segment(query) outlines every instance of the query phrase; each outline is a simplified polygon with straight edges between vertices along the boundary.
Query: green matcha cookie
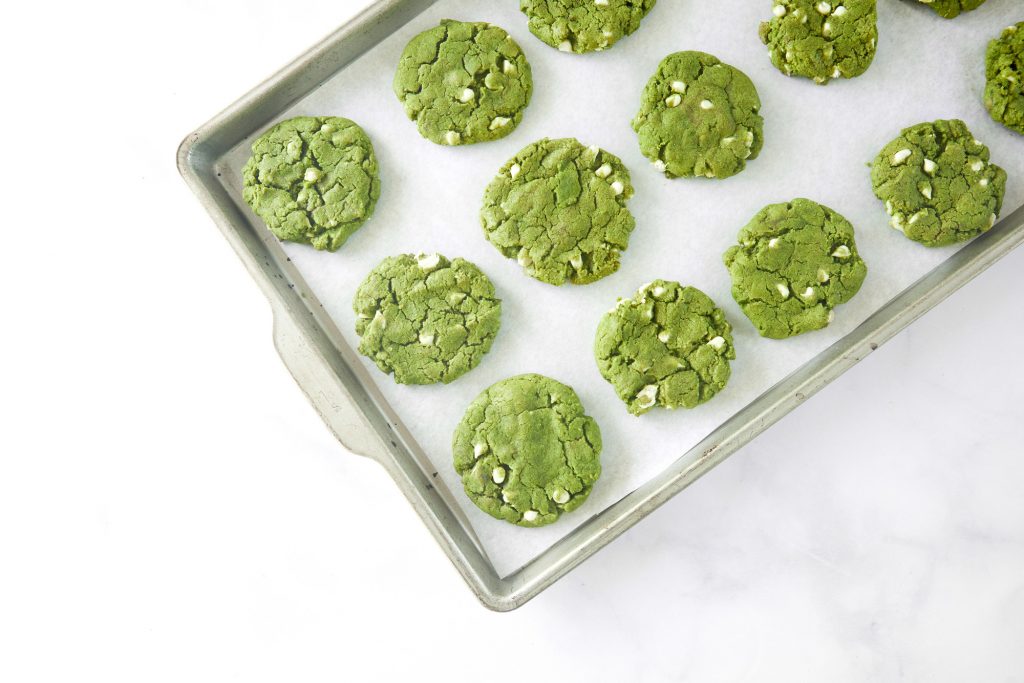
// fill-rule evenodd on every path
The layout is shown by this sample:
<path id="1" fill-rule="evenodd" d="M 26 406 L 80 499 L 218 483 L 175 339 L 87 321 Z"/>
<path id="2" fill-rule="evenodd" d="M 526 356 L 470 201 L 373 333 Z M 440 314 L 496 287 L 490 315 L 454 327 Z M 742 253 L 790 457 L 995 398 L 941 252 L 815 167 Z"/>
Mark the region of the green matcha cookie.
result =
<path id="1" fill-rule="evenodd" d="M 380 192 L 377 161 L 370 140 L 359 126 L 348 119 L 336 117 L 298 117 L 281 122 L 255 140 L 252 146 L 252 155 L 243 169 L 243 197 L 278 239 L 310 244 L 316 249 L 335 251 L 371 217 Z"/>
<path id="2" fill-rule="evenodd" d="M 747 159 L 756 159 L 763 143 L 763 119 L 758 113 L 761 105 L 756 88 L 744 73 L 708 54 L 693 51 L 672 53 L 662 61 L 643 92 L 640 110 L 631 124 L 638 134 L 641 152 L 669 178 L 700 176 L 711 178 L 726 178 L 744 170 Z"/>
<path id="3" fill-rule="evenodd" d="M 781 339 L 826 327 L 834 319 L 834 308 L 852 299 L 859 290 L 867 274 L 866 265 L 857 252 L 852 225 L 844 218 L 827 207 L 806 199 L 796 199 L 791 202 L 771 205 L 764 208 L 739 232 L 739 244 L 725 251 L 724 261 L 732 277 L 732 296 L 763 337 Z"/>
<path id="4" fill-rule="evenodd" d="M 631 34 L 639 28 L 641 20 L 655 5 L 656 0 L 520 0 L 520 9 L 528 17 L 530 31 L 543 42 L 564 52 L 583 53 L 607 49 L 623 37 Z"/>
<path id="5" fill-rule="evenodd" d="M 521 526 L 535 527 L 553 523 L 562 513 L 574 511 L 585 501 L 601 472 L 599 456 L 602 448 L 600 428 L 587 414 L 573 389 L 553 379 L 535 374 L 525 374 L 499 381 L 480 394 L 468 408 L 453 437 L 454 467 L 462 480 L 466 494 L 478 507 L 492 516 Z"/>
<path id="6" fill-rule="evenodd" d="M 729 360 L 735 358 L 731 328 L 723 313 L 707 295 L 694 287 L 684 287 L 676 282 L 657 280 L 640 288 L 632 299 L 620 299 L 618 305 L 603 317 L 598 327 L 595 343 L 595 356 L 601 374 L 615 389 L 631 414 L 640 415 L 657 405 L 670 409 L 679 407 L 692 408 L 709 400 L 724 388 L 730 377 Z"/>
<path id="7" fill-rule="evenodd" d="M 986 0 L 918 0 L 919 3 L 924 4 L 931 8 L 942 17 L 949 19 L 957 17 L 960 13 L 976 9 L 983 4 Z"/>
<path id="8" fill-rule="evenodd" d="M 532 91 L 531 68 L 518 44 L 501 28 L 484 23 L 472 23 L 444 20 L 439 26 L 423 32 L 409 42 L 400 59 L 393 86 L 409 118 L 415 121 L 422 136 L 440 145 L 460 145 L 495 140 L 510 134 L 521 122 L 523 111 L 530 102 Z"/>
<path id="9" fill-rule="evenodd" d="M 490 348 L 500 324 L 501 304 L 489 279 L 477 266 L 460 258 L 451 261 L 437 254 L 415 256 L 406 254 L 387 258 L 374 268 L 356 292 L 352 307 L 357 315 L 356 330 L 361 339 L 358 351 L 374 361 L 384 373 L 393 373 L 398 384 L 417 384 L 448 383 L 476 367 Z"/>
<path id="10" fill-rule="evenodd" d="M 922 123 L 906 129 L 884 148 L 872 164 L 871 177 L 875 195 L 884 202 L 892 227 L 904 233 L 908 238 L 929 246 L 943 246 L 971 239 L 993 227 L 1001 209 L 1007 178 L 1004 169 L 989 163 L 989 149 L 971 134 L 964 122 L 957 120 Z"/>
<path id="11" fill-rule="evenodd" d="M 1024 134 L 1024 21 L 1005 29 L 999 38 L 991 41 L 988 46 L 986 58 L 986 86 L 984 94 L 984 103 L 994 120 L 1017 132 Z"/>
<path id="12" fill-rule="evenodd" d="M 772 0 L 774 18 L 760 24 L 760 38 L 769 48 L 769 55 L 774 66 L 785 74 L 807 77 L 819 84 L 826 84 L 833 78 L 852 78 L 863 74 L 874 60 L 878 38 L 876 0 Z"/>
<path id="13" fill-rule="evenodd" d="M 527 146 L 504 165 L 485 191 L 481 220 L 487 237 L 506 257 L 517 259 L 529 276 L 557 286 L 569 281 L 575 284 L 591 283 L 616 271 L 619 267 L 620 252 L 626 249 L 635 222 L 625 204 L 633 194 L 629 173 L 619 158 L 595 146 L 586 147 L 574 138 L 543 139 Z"/>

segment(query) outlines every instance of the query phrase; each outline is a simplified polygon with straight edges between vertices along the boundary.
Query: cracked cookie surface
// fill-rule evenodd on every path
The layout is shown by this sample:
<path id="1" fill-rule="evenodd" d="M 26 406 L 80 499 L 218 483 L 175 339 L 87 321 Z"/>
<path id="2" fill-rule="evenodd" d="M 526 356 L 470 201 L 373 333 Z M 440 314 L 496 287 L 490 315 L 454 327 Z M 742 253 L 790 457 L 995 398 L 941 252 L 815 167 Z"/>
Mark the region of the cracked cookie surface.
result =
<path id="1" fill-rule="evenodd" d="M 641 21 L 654 6 L 657 0 L 520 0 L 520 9 L 527 16 L 530 32 L 546 44 L 565 52 L 585 53 L 609 48 L 622 38 L 631 34 L 639 28 Z"/>
<path id="2" fill-rule="evenodd" d="M 393 373 L 398 384 L 417 384 L 448 383 L 476 367 L 490 348 L 500 326 L 501 304 L 489 279 L 476 265 L 461 258 L 450 260 L 438 254 L 415 256 L 407 254 L 387 258 L 374 268 L 357 290 L 353 303 L 356 319 L 356 330 L 360 337 L 359 352 L 374 361 L 384 373 Z"/>
<path id="3" fill-rule="evenodd" d="M 755 86 L 744 73 L 706 53 L 687 51 L 671 54 L 663 60 L 643 91 L 640 110 L 631 124 L 638 135 L 641 152 L 667 177 L 693 177 L 724 178 L 737 174 L 745 168 L 747 160 L 757 158 L 763 143 L 763 120 L 759 113 L 761 103 Z"/>
<path id="4" fill-rule="evenodd" d="M 1015 131 L 1024 134 L 1024 21 L 1005 28 L 999 38 L 991 41 L 988 46 L 986 56 L 986 86 L 984 94 L 984 104 L 994 120 Z"/>
<path id="5" fill-rule="evenodd" d="M 600 456 L 602 445 L 600 430 L 596 422 L 588 416 L 573 389 L 551 378 L 535 374 L 525 374 L 499 381 L 480 394 L 468 408 L 453 437 L 454 468 L 462 480 L 466 494 L 480 509 L 494 517 L 522 526 L 535 527 L 553 523 L 561 514 L 574 510 L 584 502 L 601 473 Z"/>
<path id="6" fill-rule="evenodd" d="M 938 14 L 944 18 L 951 19 L 957 17 L 963 12 L 971 11 L 981 6 L 986 0 L 918 0 L 916 1 L 931 8 Z"/>
<path id="7" fill-rule="evenodd" d="M 635 222 L 625 203 L 634 194 L 629 173 L 618 157 L 595 146 L 586 147 L 573 138 L 540 140 L 527 146 L 506 163 L 485 190 L 481 220 L 487 239 L 507 257 L 516 259 L 528 275 L 553 285 L 591 283 L 619 269 L 621 251 L 625 250 Z"/>
<path id="8" fill-rule="evenodd" d="M 819 84 L 826 84 L 833 78 L 851 78 L 864 74 L 875 57 L 878 36 L 876 0 L 772 0 L 773 19 L 761 23 L 759 32 L 762 42 L 768 46 L 770 59 L 775 67 L 785 74 L 806 77 Z"/>
<path id="9" fill-rule="evenodd" d="M 884 202 L 892 227 L 911 239 L 927 246 L 942 246 L 969 240 L 989 230 L 997 220 L 1002 204 L 1007 178 L 1003 169 L 989 162 L 989 149 L 972 135 L 964 122 L 959 120 L 940 120 L 930 123 L 922 123 L 905 129 L 881 151 L 872 164 L 871 177 L 875 195 Z"/>
<path id="10" fill-rule="evenodd" d="M 738 244 L 725 251 L 723 260 L 731 275 L 733 297 L 761 335 L 768 338 L 781 339 L 826 327 L 834 319 L 834 307 L 849 301 L 859 290 L 867 274 L 867 267 L 857 252 L 853 226 L 843 217 L 829 208 L 807 199 L 796 199 L 791 202 L 770 205 L 761 210 L 739 233 Z"/>
<path id="11" fill-rule="evenodd" d="M 309 244 L 319 250 L 335 251 L 370 218 L 380 194 L 378 165 L 371 142 L 362 129 L 352 121 L 338 117 L 297 117 L 279 123 L 254 141 L 251 156 L 243 169 L 243 198 L 278 239 Z"/>
<path id="12" fill-rule="evenodd" d="M 499 139 L 511 133 L 519 124 L 532 95 L 532 75 L 530 65 L 518 44 L 501 28 L 482 22 L 473 23 L 445 20 L 438 26 L 424 31 L 411 40 L 402 53 L 393 84 L 394 91 L 423 137 L 440 145 L 463 145 Z"/>
<path id="13" fill-rule="evenodd" d="M 676 282 L 657 280 L 640 288 L 632 299 L 620 299 L 616 307 L 606 314 L 599 324 L 595 340 L 595 357 L 600 371 L 632 414 L 639 415 L 659 406 L 670 409 L 681 407 L 692 408 L 709 400 L 724 388 L 731 375 L 729 360 L 736 359 L 731 329 L 723 313 L 708 296 L 696 288 L 683 286 Z"/>

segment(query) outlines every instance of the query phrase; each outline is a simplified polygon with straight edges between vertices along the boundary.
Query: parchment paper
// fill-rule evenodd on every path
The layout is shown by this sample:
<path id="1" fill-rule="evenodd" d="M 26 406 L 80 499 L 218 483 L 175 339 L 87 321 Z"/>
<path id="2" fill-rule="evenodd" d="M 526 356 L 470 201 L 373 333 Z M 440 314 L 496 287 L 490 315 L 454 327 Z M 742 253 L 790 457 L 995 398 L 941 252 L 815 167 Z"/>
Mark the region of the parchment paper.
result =
<path id="1" fill-rule="evenodd" d="M 863 77 L 819 87 L 805 79 L 787 78 L 773 68 L 757 35 L 758 23 L 770 15 L 770 0 L 660 0 L 638 32 L 608 51 L 582 56 L 559 53 L 531 36 L 516 1 L 443 0 L 282 115 L 341 115 L 361 123 L 374 142 L 381 166 L 382 195 L 373 218 L 336 254 L 317 252 L 307 246 L 286 244 L 286 251 L 353 348 L 358 345 L 350 299 L 369 269 L 390 254 L 434 251 L 475 261 L 492 279 L 503 302 L 502 330 L 481 365 L 449 386 L 400 387 L 360 356 L 368 376 L 400 417 L 471 524 L 499 573 L 507 576 L 581 523 L 656 475 L 742 407 L 843 336 L 889 300 L 952 254 L 955 248 L 929 249 L 911 242 L 888 226 L 888 216 L 871 191 L 867 162 L 903 127 L 925 120 L 962 117 L 1010 175 L 1003 215 L 1024 203 L 1024 139 L 992 122 L 982 106 L 985 45 L 1006 26 L 1024 18 L 1017 0 L 990 0 L 980 9 L 949 22 L 906 0 L 878 0 L 880 37 L 877 60 Z M 619 272 L 593 285 L 555 287 L 530 279 L 485 240 L 477 218 L 483 190 L 504 162 L 526 144 L 544 137 L 573 136 L 619 155 L 630 169 L 637 192 L 630 205 L 638 223 Z M 573 386 L 604 434 L 603 474 L 585 505 L 549 527 L 525 530 L 488 517 L 466 499 L 451 464 L 450 438 L 467 405 L 491 383 L 525 371 L 549 375 Z M 803 196 L 824 203 L 846 216 L 856 227 L 858 246 L 870 269 L 863 289 L 828 329 L 785 341 L 762 340 L 733 301 L 721 255 L 745 223 L 764 205 Z M 591 350 L 598 318 L 621 298 L 656 276 L 700 287 L 724 308 L 735 329 L 737 355 L 730 384 L 716 399 L 694 410 L 656 410 L 640 418 L 631 417 L 596 369 Z M 501 141 L 456 148 L 439 147 L 421 138 L 390 88 L 394 69 L 406 41 L 443 18 L 486 21 L 502 26 L 522 45 L 533 67 L 535 94 L 519 129 Z M 743 173 L 726 180 L 664 179 L 640 153 L 631 125 L 644 84 L 666 54 L 687 48 L 709 52 L 746 72 L 759 88 L 765 120 L 765 148 Z M 240 171 L 249 153 L 245 144 L 226 157 L 225 177 L 240 201 Z"/>

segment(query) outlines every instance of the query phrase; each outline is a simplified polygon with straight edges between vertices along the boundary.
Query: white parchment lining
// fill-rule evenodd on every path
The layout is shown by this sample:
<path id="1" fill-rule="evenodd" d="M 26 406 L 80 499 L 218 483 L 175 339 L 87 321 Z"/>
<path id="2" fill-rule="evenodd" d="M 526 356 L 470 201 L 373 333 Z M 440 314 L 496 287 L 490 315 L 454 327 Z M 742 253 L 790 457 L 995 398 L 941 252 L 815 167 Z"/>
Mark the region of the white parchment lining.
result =
<path id="1" fill-rule="evenodd" d="M 443 0 L 281 115 L 341 115 L 359 122 L 373 140 L 381 167 L 382 195 L 373 218 L 337 254 L 321 253 L 303 245 L 285 244 L 285 250 L 353 348 L 358 345 L 350 299 L 367 272 L 383 258 L 396 253 L 437 252 L 474 261 L 491 277 L 503 302 L 502 330 L 481 365 L 449 386 L 399 387 L 362 357 L 368 375 L 403 422 L 471 524 L 499 574 L 506 575 L 525 564 L 585 520 L 655 476 L 749 402 L 815 356 L 953 253 L 955 248 L 926 249 L 888 228 L 888 217 L 871 191 L 867 163 L 903 126 L 939 118 L 963 118 L 1010 176 L 1003 215 L 1024 203 L 1024 139 L 991 121 L 982 105 L 984 46 L 1006 26 L 1022 19 L 1013 0 L 991 0 L 981 8 L 950 22 L 904 0 L 879 0 L 880 39 L 877 58 L 865 76 L 820 87 L 804 79 L 786 78 L 772 67 L 756 30 L 772 9 L 769 0 L 660 0 L 639 31 L 608 51 L 582 56 L 560 53 L 531 36 L 516 1 Z M 556 288 L 530 279 L 485 240 L 477 217 L 484 188 L 507 158 L 537 138 L 570 136 L 619 154 L 631 172 L 636 191 L 630 206 L 638 222 L 620 272 L 590 286 Z M 466 499 L 451 465 L 450 438 L 467 405 L 492 382 L 526 371 L 546 374 L 573 386 L 604 434 L 603 474 L 584 506 L 545 529 L 522 529 L 488 517 Z M 783 341 L 762 340 L 733 301 L 721 256 L 738 231 L 762 206 L 796 197 L 810 197 L 844 214 L 853 224 L 869 273 L 860 295 L 837 311 L 836 322 L 826 330 Z M 711 402 L 691 411 L 657 411 L 633 418 L 598 373 L 591 351 L 598 318 L 617 301 L 656 277 L 698 286 L 723 307 L 734 327 L 737 356 L 728 388 Z M 396 63 L 407 40 L 444 18 L 490 22 L 504 27 L 525 50 L 534 70 L 535 94 L 519 129 L 501 141 L 457 148 L 440 147 L 420 138 L 390 88 Z M 765 148 L 742 174 L 723 181 L 664 179 L 640 153 L 630 124 L 644 84 L 666 54 L 687 49 L 707 51 L 748 73 L 760 91 L 765 119 Z M 244 144 L 225 157 L 224 179 L 240 201 L 240 171 L 249 153 Z"/>

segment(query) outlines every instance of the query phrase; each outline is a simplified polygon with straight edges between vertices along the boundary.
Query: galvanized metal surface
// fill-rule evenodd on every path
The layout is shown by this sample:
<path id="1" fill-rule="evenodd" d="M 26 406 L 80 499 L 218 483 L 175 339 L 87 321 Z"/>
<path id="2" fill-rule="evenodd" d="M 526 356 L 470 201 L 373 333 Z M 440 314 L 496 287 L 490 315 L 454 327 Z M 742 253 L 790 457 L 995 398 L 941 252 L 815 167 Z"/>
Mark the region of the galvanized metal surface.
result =
<path id="1" fill-rule="evenodd" d="M 399 419 L 373 389 L 358 381 L 356 357 L 268 230 L 254 228 L 231 199 L 216 173 L 219 158 L 290 106 L 432 4 L 435 0 L 381 0 L 194 132 L 179 147 L 177 161 L 182 174 L 269 299 L 274 313 L 274 343 L 287 367 L 332 432 L 350 451 L 376 460 L 388 471 L 482 603 L 493 610 L 506 611 L 521 606 L 720 462 L 1007 253 L 1024 241 L 1024 207 L 1017 210 L 876 312 L 858 328 L 744 408 L 657 477 L 592 517 L 526 566 L 506 578 L 500 578 L 480 548 L 467 521 L 433 484 L 430 469 L 418 460 Z"/>

